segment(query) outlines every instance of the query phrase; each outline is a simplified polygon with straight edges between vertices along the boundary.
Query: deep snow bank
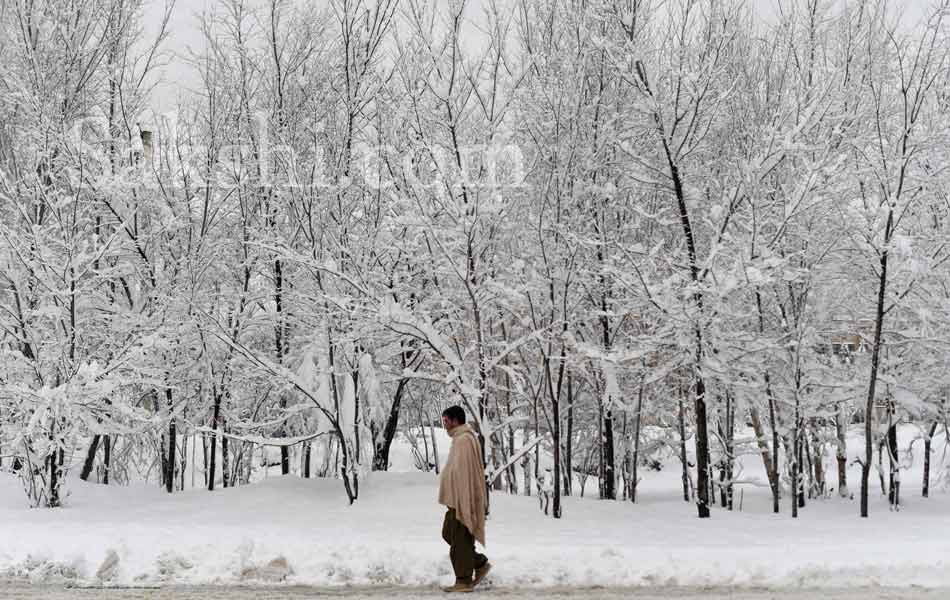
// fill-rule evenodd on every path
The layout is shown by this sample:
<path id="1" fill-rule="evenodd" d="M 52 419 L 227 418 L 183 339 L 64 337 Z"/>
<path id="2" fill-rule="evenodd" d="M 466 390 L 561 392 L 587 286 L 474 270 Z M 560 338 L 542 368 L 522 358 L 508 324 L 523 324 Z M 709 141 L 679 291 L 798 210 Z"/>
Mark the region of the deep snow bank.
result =
<path id="1" fill-rule="evenodd" d="M 348 507 L 338 481 L 271 478 L 255 485 L 213 492 L 195 490 L 169 496 L 152 487 L 109 487 L 71 482 L 70 507 L 51 511 L 25 509 L 17 479 L 0 474 L 0 574 L 37 580 L 93 579 L 110 549 L 120 557 L 113 582 L 232 583 L 281 556 L 292 570 L 287 582 L 313 585 L 384 584 L 430 585 L 451 579 L 445 547 L 439 536 L 442 511 L 435 503 L 436 479 L 430 474 L 377 474 L 364 483 L 361 501 Z M 492 578 L 500 585 L 816 585 L 949 585 L 950 574 L 944 559 L 950 556 L 950 509 L 945 495 L 927 500 L 910 497 L 903 512 L 893 513 L 877 500 L 872 520 L 859 520 L 854 501 L 834 499 L 811 503 L 798 522 L 758 510 L 767 498 L 749 493 L 743 514 L 714 510 L 712 519 L 701 522 L 694 518 L 694 508 L 665 492 L 661 479 L 645 487 L 643 502 L 637 505 L 567 498 L 564 519 L 558 522 L 543 516 L 534 499 L 494 495 L 487 550 L 496 567 Z"/>

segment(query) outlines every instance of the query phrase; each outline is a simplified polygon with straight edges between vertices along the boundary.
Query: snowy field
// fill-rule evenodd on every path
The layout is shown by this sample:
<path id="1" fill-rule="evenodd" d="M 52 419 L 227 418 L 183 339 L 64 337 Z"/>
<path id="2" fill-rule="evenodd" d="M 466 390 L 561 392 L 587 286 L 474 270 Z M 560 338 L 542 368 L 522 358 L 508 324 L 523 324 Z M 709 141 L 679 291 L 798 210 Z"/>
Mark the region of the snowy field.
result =
<path id="1" fill-rule="evenodd" d="M 193 588 L 172 586 L 159 589 L 115 589 L 67 588 L 47 586 L 0 586 L 0 593 L 5 600 L 277 600 L 296 600 L 345 597 L 349 600 L 413 600 L 446 597 L 437 589 L 424 590 L 386 587 L 341 589 L 335 588 L 318 589 L 294 587 L 266 588 Z M 639 600 L 813 600 L 817 597 L 814 590 L 744 590 L 705 588 L 639 588 L 635 590 L 625 589 L 544 589 L 543 595 L 544 600 L 626 600 L 633 597 Z M 861 588 L 852 590 L 821 590 L 821 600 L 936 600 L 946 598 L 947 590 L 876 588 Z M 492 590 L 478 593 L 480 598 L 498 598 L 508 600 L 537 600 L 539 591 L 523 590 Z"/>
<path id="2" fill-rule="evenodd" d="M 109 585 L 174 585 L 265 584 L 275 577 L 292 586 L 435 586 L 452 580 L 446 547 L 440 538 L 442 510 L 435 502 L 437 480 L 432 473 L 377 473 L 364 482 L 360 501 L 348 507 L 339 481 L 272 477 L 252 485 L 209 493 L 200 489 L 169 495 L 152 486 L 101 486 L 70 481 L 69 507 L 53 510 L 28 510 L 18 480 L 6 473 L 0 476 L 0 576 L 10 581 L 55 584 L 97 584 L 97 572 L 111 552 L 118 560 L 108 577 Z M 742 486 L 742 512 L 715 508 L 710 520 L 696 520 L 694 506 L 681 501 L 678 465 L 669 463 L 659 472 L 644 469 L 638 504 L 567 497 L 562 521 L 554 521 L 540 513 L 536 499 L 495 494 L 488 529 L 488 553 L 495 566 L 491 583 L 498 589 L 580 586 L 633 587 L 707 586 L 749 588 L 950 587 L 950 498 L 945 489 L 945 445 L 942 437 L 935 442 L 932 498 L 920 498 L 920 441 L 903 474 L 903 508 L 890 512 L 874 475 L 871 519 L 859 519 L 857 501 L 835 497 L 810 501 L 797 521 L 789 517 L 787 501 L 780 516 L 771 514 L 767 488 L 752 484 Z M 757 456 L 744 456 L 743 481 L 764 480 Z M 902 446 L 909 446 L 914 430 L 901 430 Z M 857 466 L 850 471 L 852 489 L 859 483 Z M 859 438 L 851 438 L 851 453 L 859 452 Z M 828 479 L 834 479 L 830 455 Z"/>

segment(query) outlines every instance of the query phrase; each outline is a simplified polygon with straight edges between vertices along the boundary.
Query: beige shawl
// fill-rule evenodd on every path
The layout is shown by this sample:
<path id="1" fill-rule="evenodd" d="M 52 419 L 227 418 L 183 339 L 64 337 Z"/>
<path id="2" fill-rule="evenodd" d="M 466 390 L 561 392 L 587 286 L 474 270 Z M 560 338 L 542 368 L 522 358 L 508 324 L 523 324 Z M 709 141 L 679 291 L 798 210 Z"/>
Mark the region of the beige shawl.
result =
<path id="1" fill-rule="evenodd" d="M 447 463 L 440 477 L 439 503 L 456 511 L 456 517 L 472 534 L 475 539 L 485 547 L 486 484 L 480 445 L 475 433 L 469 425 L 461 425 L 449 431 L 452 441 Z"/>

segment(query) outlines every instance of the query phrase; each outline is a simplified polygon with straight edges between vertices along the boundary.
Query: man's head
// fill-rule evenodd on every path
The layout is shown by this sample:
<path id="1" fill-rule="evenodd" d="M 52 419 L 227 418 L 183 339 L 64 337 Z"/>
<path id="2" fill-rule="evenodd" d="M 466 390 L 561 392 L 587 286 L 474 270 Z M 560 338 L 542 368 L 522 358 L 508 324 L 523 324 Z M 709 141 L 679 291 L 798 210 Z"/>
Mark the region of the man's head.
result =
<path id="1" fill-rule="evenodd" d="M 456 405 L 445 409 L 442 414 L 442 420 L 444 428 L 448 431 L 450 431 L 461 425 L 466 424 L 466 416 L 464 411 L 461 407 Z"/>

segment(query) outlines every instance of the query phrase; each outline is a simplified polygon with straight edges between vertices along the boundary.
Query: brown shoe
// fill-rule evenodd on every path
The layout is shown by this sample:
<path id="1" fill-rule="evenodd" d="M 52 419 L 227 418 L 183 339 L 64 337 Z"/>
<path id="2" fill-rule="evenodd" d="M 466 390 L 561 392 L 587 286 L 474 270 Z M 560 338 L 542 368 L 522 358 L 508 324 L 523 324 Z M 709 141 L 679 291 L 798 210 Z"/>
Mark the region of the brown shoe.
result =
<path id="1" fill-rule="evenodd" d="M 453 586 L 444 588 L 442 589 L 446 593 L 470 593 L 474 591 L 474 585 L 470 582 L 457 582 Z"/>
<path id="2" fill-rule="evenodd" d="M 475 570 L 475 574 L 473 583 L 473 587 L 477 587 L 482 580 L 491 572 L 492 566 L 488 561 L 483 566 Z"/>

